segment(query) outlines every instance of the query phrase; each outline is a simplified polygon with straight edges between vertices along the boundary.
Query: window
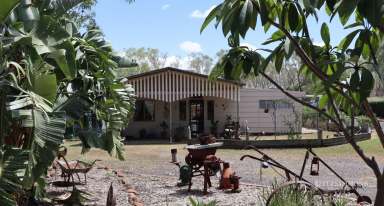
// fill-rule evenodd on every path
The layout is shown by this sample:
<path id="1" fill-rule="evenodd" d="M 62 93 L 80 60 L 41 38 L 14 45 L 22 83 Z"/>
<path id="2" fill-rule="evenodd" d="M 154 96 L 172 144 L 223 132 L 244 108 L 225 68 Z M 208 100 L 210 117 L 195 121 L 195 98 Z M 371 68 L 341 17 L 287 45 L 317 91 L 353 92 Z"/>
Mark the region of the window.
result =
<path id="1" fill-rule="evenodd" d="M 288 109 L 293 107 L 292 103 L 286 101 L 278 100 L 260 100 L 259 103 L 259 108 L 262 109 L 273 109 L 276 105 L 276 109 Z"/>
<path id="2" fill-rule="evenodd" d="M 137 100 L 136 103 L 134 119 L 136 121 L 154 121 L 155 119 L 155 102 L 153 101 L 141 100 Z"/>
<path id="3" fill-rule="evenodd" d="M 179 104 L 179 120 L 186 121 L 187 117 L 186 116 L 186 110 L 187 106 L 186 105 L 186 101 L 180 101 Z"/>
<path id="4" fill-rule="evenodd" d="M 271 100 L 260 100 L 259 103 L 259 108 L 262 109 L 266 109 L 273 108 L 273 101 Z"/>
<path id="5" fill-rule="evenodd" d="M 214 121 L 214 101 L 208 101 L 207 104 L 207 119 L 211 121 Z"/>

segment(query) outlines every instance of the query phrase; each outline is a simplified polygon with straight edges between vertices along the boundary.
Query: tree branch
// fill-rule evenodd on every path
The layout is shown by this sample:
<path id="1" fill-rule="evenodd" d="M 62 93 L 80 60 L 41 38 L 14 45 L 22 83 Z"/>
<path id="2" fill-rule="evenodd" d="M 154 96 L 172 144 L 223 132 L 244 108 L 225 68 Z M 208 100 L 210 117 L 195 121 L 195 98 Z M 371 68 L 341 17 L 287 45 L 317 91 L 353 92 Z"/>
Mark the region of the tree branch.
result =
<path id="1" fill-rule="evenodd" d="M 326 91 L 333 109 L 336 117 L 339 123 L 337 124 L 336 124 L 339 128 L 344 134 L 345 138 L 349 143 L 352 147 L 367 165 L 372 169 L 375 174 L 376 177 L 380 177 L 381 174 L 380 169 L 374 157 L 370 159 L 369 157 L 365 155 L 364 151 L 358 146 L 356 142 L 353 138 L 353 133 L 352 131 L 350 135 L 347 130 L 344 126 L 338 110 L 336 106 L 333 98 L 329 90 L 329 88 L 326 88 Z"/>
<path id="2" fill-rule="evenodd" d="M 324 82 L 325 82 L 329 81 L 327 75 L 326 75 L 319 69 L 318 69 L 316 65 L 307 54 L 299 44 L 293 37 L 289 32 L 289 31 L 282 27 L 277 23 L 269 19 L 269 22 L 278 29 L 280 29 L 293 44 L 295 49 L 295 50 L 304 62 L 314 74 Z M 349 100 L 354 106 L 359 107 L 359 106 L 352 98 L 347 95 L 339 88 L 331 84 L 331 88 L 338 92 L 340 94 L 345 98 Z M 349 89 L 350 89 L 349 86 L 340 82 L 336 82 L 334 83 L 342 88 Z"/>
<path id="3" fill-rule="evenodd" d="M 323 110 L 310 104 L 309 103 L 302 100 L 298 98 L 291 94 L 283 88 L 275 81 L 273 79 L 263 72 L 260 72 L 260 74 L 273 84 L 273 85 L 283 93 L 295 101 L 316 111 L 325 116 L 335 123 L 337 124 L 337 121 L 331 116 Z"/>
<path id="4" fill-rule="evenodd" d="M 332 96 L 329 94 L 332 104 L 334 110 L 337 117 L 337 121 L 334 117 L 331 116 L 323 110 L 304 101 L 298 98 L 291 94 L 283 88 L 276 82 L 273 79 L 263 72 L 260 72 L 260 74 L 273 84 L 278 89 L 283 93 L 288 96 L 288 97 L 301 104 L 315 110 L 328 118 L 338 126 L 340 130 L 344 133 L 346 139 L 353 148 L 363 160 L 374 172 L 377 177 L 381 175 L 379 166 L 373 157 L 371 159 L 365 155 L 363 151 L 351 137 L 346 130 L 343 125 L 339 114 L 334 103 Z"/>
<path id="5" fill-rule="evenodd" d="M 384 149 L 384 134 L 383 129 L 380 124 L 376 117 L 375 116 L 374 111 L 373 113 L 372 109 L 367 100 L 364 100 L 363 102 L 363 106 L 366 112 L 366 114 L 370 119 L 376 131 L 382 146 Z"/>

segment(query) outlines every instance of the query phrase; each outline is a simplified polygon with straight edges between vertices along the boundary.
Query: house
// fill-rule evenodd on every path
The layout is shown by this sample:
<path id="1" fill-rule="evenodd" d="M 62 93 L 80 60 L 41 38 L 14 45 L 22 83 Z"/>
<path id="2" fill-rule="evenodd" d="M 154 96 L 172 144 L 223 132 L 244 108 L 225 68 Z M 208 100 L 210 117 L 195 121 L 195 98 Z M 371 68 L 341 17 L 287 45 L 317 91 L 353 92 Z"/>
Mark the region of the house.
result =
<path id="1" fill-rule="evenodd" d="M 239 123 L 243 130 L 247 125 L 250 133 L 276 133 L 301 132 L 301 106 L 291 102 L 284 94 L 275 89 L 261 89 L 243 88 L 240 82 L 228 80 L 220 79 L 213 81 L 208 79 L 208 76 L 184 70 L 166 67 L 165 68 L 127 77 L 127 83 L 132 84 L 136 92 L 137 99 L 134 118 L 128 126 L 126 130 L 127 136 L 132 136 L 138 138 L 166 136 L 168 137 L 175 136 L 180 132 L 186 131 L 187 126 L 191 126 L 191 130 L 201 133 L 211 133 L 215 125 L 219 134 L 224 130 L 225 124 L 231 120 Z M 304 96 L 304 93 L 298 92 L 291 93 L 299 97 Z M 293 118 L 295 112 L 298 119 Z M 292 121 L 291 125 L 286 122 Z"/>

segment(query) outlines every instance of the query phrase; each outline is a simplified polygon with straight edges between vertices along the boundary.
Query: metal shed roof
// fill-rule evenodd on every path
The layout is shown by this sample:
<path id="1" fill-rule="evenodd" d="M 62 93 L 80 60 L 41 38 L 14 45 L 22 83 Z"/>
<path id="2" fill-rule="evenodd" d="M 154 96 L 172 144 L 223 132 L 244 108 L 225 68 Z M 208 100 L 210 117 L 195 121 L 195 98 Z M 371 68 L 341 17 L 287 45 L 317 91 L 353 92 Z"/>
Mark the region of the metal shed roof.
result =
<path id="1" fill-rule="evenodd" d="M 135 89 L 137 96 L 141 98 L 153 99 L 168 102 L 172 102 L 191 97 L 198 96 L 207 96 L 227 99 L 235 101 L 239 99 L 239 91 L 242 84 L 236 81 L 219 79 L 215 81 L 209 80 L 207 75 L 200 74 L 184 70 L 169 67 L 161 69 L 155 70 L 127 77 L 129 84 L 132 84 Z"/>

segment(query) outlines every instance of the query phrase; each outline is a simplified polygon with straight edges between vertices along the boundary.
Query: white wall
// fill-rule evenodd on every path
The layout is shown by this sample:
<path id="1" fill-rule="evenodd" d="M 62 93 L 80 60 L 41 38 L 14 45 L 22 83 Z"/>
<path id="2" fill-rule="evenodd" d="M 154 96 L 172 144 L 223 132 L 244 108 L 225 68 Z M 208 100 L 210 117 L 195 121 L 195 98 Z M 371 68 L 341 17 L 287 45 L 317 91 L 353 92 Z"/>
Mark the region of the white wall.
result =
<path id="1" fill-rule="evenodd" d="M 260 108 L 259 101 L 262 100 L 279 100 L 283 99 L 289 101 L 288 97 L 277 89 L 264 89 L 244 88 L 240 90 L 240 124 L 243 128 L 245 124 L 245 120 L 247 120 L 250 132 L 259 133 L 264 132 L 269 133 L 273 133 L 275 129 L 274 126 L 274 118 L 273 111 L 271 108 L 268 113 L 265 113 L 264 109 Z M 276 114 L 276 133 L 285 133 L 290 131 L 287 123 L 290 122 L 294 123 L 295 118 L 292 109 L 277 109 Z M 300 104 L 292 102 L 295 109 L 299 114 L 300 119 L 296 123 L 301 125 L 301 119 L 302 107 Z M 292 92 L 290 93 L 298 97 L 304 97 L 304 92 Z M 301 127 L 297 127 L 295 132 L 302 132 L 298 130 Z"/>
<path id="2" fill-rule="evenodd" d="M 239 108 L 240 126 L 244 129 L 244 123 L 247 119 L 250 132 L 255 133 L 267 132 L 268 133 L 274 133 L 274 128 L 273 111 L 271 110 L 267 114 L 259 106 L 259 100 L 274 100 L 289 99 L 285 95 L 278 90 L 274 89 L 253 89 L 245 88 L 240 90 L 240 101 Z M 129 136 L 139 137 L 139 131 L 145 129 L 149 137 L 159 137 L 161 130 L 160 124 L 165 120 L 169 126 L 169 110 L 165 110 L 165 104 L 169 109 L 169 103 L 156 101 L 155 108 L 155 121 L 132 121 L 127 128 L 127 132 Z M 219 120 L 218 131 L 220 134 L 223 130 L 227 115 L 231 115 L 232 119 L 236 121 L 237 113 L 237 105 L 236 101 L 211 97 L 203 97 L 204 103 L 205 103 L 204 108 L 205 132 L 209 133 L 211 122 L 207 120 L 207 101 L 214 100 L 215 104 L 215 109 L 214 114 L 215 120 Z M 276 113 L 276 133 L 284 133 L 289 132 L 289 128 L 286 123 L 288 121 L 294 121 L 292 109 L 278 109 Z M 189 123 L 189 102 L 187 99 L 187 121 L 183 121 L 179 120 L 179 102 L 175 102 L 171 104 L 172 112 L 172 118 L 173 122 L 172 126 L 174 130 L 178 127 L 187 127 Z M 301 119 L 302 105 L 295 103 L 294 105 L 295 109 L 299 114 L 300 120 L 296 123 L 301 125 Z M 299 92 L 292 92 L 292 94 L 298 97 L 303 97 L 305 93 Z M 295 132 L 300 132 L 301 128 Z"/>

